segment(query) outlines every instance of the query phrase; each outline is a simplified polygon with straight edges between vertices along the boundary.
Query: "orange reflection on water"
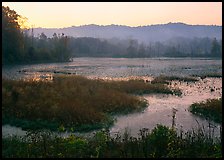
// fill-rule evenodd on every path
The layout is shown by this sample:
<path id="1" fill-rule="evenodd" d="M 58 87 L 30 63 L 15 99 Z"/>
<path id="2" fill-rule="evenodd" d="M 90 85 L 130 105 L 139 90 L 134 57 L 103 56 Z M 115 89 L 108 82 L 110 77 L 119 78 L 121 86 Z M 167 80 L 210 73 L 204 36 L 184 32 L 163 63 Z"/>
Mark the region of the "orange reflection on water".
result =
<path id="1" fill-rule="evenodd" d="M 52 81 L 53 79 L 53 75 L 51 74 L 34 74 L 30 80 L 33 81 Z"/>

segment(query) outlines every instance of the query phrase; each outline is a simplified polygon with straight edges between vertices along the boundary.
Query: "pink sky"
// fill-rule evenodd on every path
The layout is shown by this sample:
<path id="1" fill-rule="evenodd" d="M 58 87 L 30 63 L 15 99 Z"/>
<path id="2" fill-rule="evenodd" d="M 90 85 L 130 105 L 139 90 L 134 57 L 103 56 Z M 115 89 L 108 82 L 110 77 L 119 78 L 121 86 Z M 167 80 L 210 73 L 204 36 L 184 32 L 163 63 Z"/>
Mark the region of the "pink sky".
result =
<path id="1" fill-rule="evenodd" d="M 163 24 L 171 22 L 181 22 L 189 24 L 216 25 L 222 25 L 222 2 L 3 2 L 2 5 L 4 6 L 8 6 L 19 14 L 28 18 L 29 25 L 34 25 L 35 27 L 58 28 L 91 24 L 106 25 L 115 24 L 133 26 L 139 26 L 157 24 Z"/>

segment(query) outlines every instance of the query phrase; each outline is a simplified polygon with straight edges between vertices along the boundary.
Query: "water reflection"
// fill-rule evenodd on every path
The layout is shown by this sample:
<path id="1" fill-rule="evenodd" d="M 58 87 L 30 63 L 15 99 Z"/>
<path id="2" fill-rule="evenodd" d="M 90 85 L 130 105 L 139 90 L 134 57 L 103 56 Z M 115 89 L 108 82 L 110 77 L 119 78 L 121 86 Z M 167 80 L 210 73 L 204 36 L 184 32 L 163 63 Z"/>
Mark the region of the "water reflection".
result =
<path id="1" fill-rule="evenodd" d="M 123 133 L 127 127 L 130 129 L 132 135 L 136 136 L 141 128 L 147 128 L 152 129 L 158 124 L 162 124 L 167 126 L 172 127 L 173 113 L 173 108 L 177 110 L 175 116 L 175 124 L 176 128 L 181 129 L 181 128 L 185 131 L 195 129 L 199 127 L 203 127 L 207 132 L 213 125 L 214 129 L 215 135 L 219 135 L 219 129 L 220 125 L 216 123 L 207 121 L 207 120 L 194 115 L 187 110 L 192 103 L 204 101 L 210 98 L 218 98 L 222 97 L 222 78 L 207 78 L 196 82 L 189 83 L 185 82 L 172 81 L 171 86 L 175 86 L 181 89 L 183 93 L 183 95 L 179 97 L 174 95 L 155 94 L 151 95 L 145 95 L 144 98 L 148 100 L 149 106 L 141 113 L 136 113 L 123 116 L 117 116 L 117 120 L 115 124 L 111 129 L 111 134 L 114 134 L 118 132 Z M 213 92 L 211 92 L 210 87 L 213 87 L 214 85 L 217 89 Z"/>
<path id="2" fill-rule="evenodd" d="M 142 58 L 144 59 L 136 58 L 131 59 L 125 58 L 75 58 L 73 62 L 44 64 L 27 65 L 7 66 L 2 68 L 2 76 L 13 79 L 30 79 L 36 81 L 44 80 L 48 81 L 52 81 L 54 74 L 60 74 L 83 75 L 93 79 L 100 78 L 107 80 L 125 80 L 142 78 L 146 81 L 151 81 L 154 77 L 162 74 L 170 76 L 172 75 L 181 76 L 186 76 L 195 74 L 218 73 L 222 74 L 222 60 L 205 59 L 191 58 L 193 59 L 179 58 Z M 136 113 L 123 116 L 118 116 L 115 125 L 110 130 L 111 134 L 118 132 L 124 132 L 125 128 L 130 127 L 132 135 L 137 135 L 137 134 L 141 128 L 147 128 L 152 129 L 158 124 L 163 124 L 172 127 L 172 109 L 174 108 L 178 110 L 176 113 L 175 118 L 176 127 L 186 130 L 196 128 L 200 125 L 206 128 L 210 125 L 209 122 L 194 115 L 188 112 L 188 107 L 193 103 L 202 101 L 211 98 L 215 98 L 222 97 L 222 78 L 208 78 L 204 79 L 200 79 L 198 82 L 192 83 L 173 81 L 170 85 L 171 88 L 179 87 L 183 92 L 183 96 L 179 97 L 172 95 L 147 95 L 143 96 L 149 101 L 149 107 L 145 109 L 142 113 Z M 216 133 L 218 133 L 217 129 L 219 125 L 214 123 Z"/>
<path id="3" fill-rule="evenodd" d="M 87 76 L 93 76 L 101 78 L 107 77 L 120 78 L 118 77 L 141 76 L 157 76 L 162 74 L 167 75 L 186 76 L 196 74 L 217 73 L 222 74 L 222 61 L 213 59 L 187 58 L 74 58 L 72 62 L 43 64 L 23 65 L 7 66 L 3 66 L 2 71 L 2 75 L 9 78 L 14 79 L 23 77 L 28 78 L 33 76 L 33 74 L 44 74 L 48 73 L 53 75 L 58 73 L 65 74 L 73 74 Z"/>
<path id="4" fill-rule="evenodd" d="M 32 77 L 32 81 L 52 81 L 53 79 L 53 74 L 34 74 L 33 79 Z"/>

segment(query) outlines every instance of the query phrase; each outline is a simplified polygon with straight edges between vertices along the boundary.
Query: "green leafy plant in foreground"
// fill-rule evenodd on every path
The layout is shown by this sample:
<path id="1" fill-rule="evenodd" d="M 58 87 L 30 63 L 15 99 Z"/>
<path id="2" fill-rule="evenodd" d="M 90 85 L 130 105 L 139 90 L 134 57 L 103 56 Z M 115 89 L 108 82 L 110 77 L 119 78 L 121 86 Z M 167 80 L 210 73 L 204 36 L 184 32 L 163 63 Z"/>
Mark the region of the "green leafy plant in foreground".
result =
<path id="1" fill-rule="evenodd" d="M 24 137 L 11 137 L 3 138 L 2 146 L 3 150 L 2 154 L 4 158 L 222 158 L 222 146 L 220 137 L 213 137 L 209 136 L 201 129 L 190 131 L 183 133 L 177 134 L 177 130 L 161 125 L 157 125 L 154 129 L 150 131 L 146 128 L 141 129 L 138 137 L 131 137 L 127 129 L 122 135 L 118 133 L 117 135 L 111 136 L 108 130 L 103 130 L 96 132 L 94 136 L 87 138 L 79 137 L 73 134 L 65 138 L 57 136 L 50 132 L 45 130 L 37 131 L 31 131 Z"/>

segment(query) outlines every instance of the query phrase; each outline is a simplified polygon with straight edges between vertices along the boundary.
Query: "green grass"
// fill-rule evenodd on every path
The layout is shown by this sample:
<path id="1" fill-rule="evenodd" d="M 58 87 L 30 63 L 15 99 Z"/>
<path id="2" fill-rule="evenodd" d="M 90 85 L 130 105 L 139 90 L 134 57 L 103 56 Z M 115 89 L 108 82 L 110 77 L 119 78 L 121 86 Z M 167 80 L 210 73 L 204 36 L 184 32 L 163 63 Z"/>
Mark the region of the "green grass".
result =
<path id="1" fill-rule="evenodd" d="M 190 112 L 192 112 L 194 114 L 198 115 L 207 119 L 212 120 L 218 123 L 222 123 L 222 98 L 218 98 L 220 99 L 208 99 L 208 100 L 203 102 L 197 103 L 192 104 L 189 108 Z"/>
<path id="2" fill-rule="evenodd" d="M 151 131 L 145 128 L 141 129 L 138 137 L 131 137 L 127 129 L 124 134 L 118 134 L 114 137 L 110 136 L 109 131 L 98 131 L 93 137 L 85 138 L 79 137 L 74 135 L 64 138 L 54 135 L 48 131 L 35 131 L 29 132 L 24 138 L 15 137 L 2 138 L 2 157 L 5 158 L 222 158 L 222 145 L 220 137 L 218 138 L 208 136 L 202 129 L 194 131 L 182 132 L 177 133 L 177 131 L 162 125 L 158 125 Z"/>
<path id="3" fill-rule="evenodd" d="M 34 81 L 12 80 L 2 79 L 2 106 L 3 124 L 9 124 L 18 126 L 24 129 L 33 129 L 46 128 L 56 130 L 61 126 L 68 128 L 74 127 L 76 131 L 98 129 L 103 127 L 107 127 L 113 124 L 113 120 L 112 115 L 117 114 L 126 114 L 132 112 L 139 111 L 147 107 L 147 101 L 136 95 L 140 94 L 157 93 L 175 94 L 180 92 L 171 90 L 165 84 L 149 84 L 139 80 L 121 81 L 115 81 L 91 80 L 81 76 L 57 76 L 51 81 Z"/>

